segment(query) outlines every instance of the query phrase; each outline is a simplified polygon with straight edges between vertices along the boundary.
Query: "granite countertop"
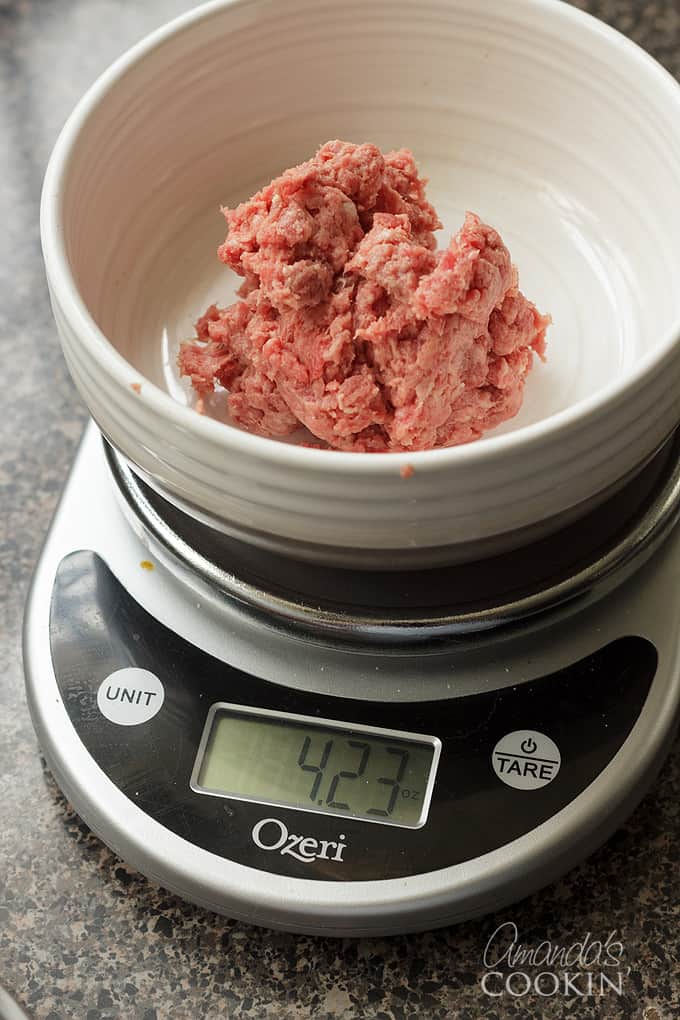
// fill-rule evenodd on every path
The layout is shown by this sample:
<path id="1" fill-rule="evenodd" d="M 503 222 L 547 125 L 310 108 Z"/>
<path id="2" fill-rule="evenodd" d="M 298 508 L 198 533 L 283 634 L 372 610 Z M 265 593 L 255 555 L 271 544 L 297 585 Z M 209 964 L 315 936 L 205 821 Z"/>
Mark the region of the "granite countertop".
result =
<path id="1" fill-rule="evenodd" d="M 680 751 L 677 744 L 654 789 L 623 828 L 586 863 L 543 892 L 486 919 L 419 936 L 365 940 L 316 939 L 261 930 L 219 917 L 180 901 L 126 866 L 93 836 L 65 802 L 43 764 L 25 704 L 20 647 L 23 604 L 31 572 L 86 419 L 60 354 L 45 288 L 38 237 L 38 199 L 44 166 L 61 123 L 82 92 L 110 61 L 149 30 L 192 5 L 179 0 L 0 0 L 0 136 L 9 142 L 0 183 L 0 220 L 7 245 L 0 271 L 0 346 L 5 397 L 0 429 L 0 982 L 35 1020 L 153 1020 L 201 1018 L 431 1018 L 579 1017 L 666 1020 L 680 1016 L 680 821 L 677 792 L 680 782 Z M 586 937 L 605 940 L 612 930 L 622 945 L 623 994 L 587 997 L 487 996 L 482 989 L 484 946 L 495 929 L 506 921 L 516 924 L 522 943 L 534 947 L 544 939 L 565 947 Z M 580 4 L 627 33 L 680 77 L 680 2 L 670 0 L 578 0 Z"/>

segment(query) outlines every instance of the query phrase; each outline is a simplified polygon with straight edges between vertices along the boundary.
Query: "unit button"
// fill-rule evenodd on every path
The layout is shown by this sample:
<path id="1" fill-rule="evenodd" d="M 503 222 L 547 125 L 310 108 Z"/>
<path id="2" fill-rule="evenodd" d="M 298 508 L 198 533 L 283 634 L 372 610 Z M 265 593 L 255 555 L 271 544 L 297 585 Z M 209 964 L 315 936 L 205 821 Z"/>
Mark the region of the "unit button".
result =
<path id="1" fill-rule="evenodd" d="M 118 725 L 129 726 L 146 723 L 155 716 L 163 705 L 164 697 L 164 688 L 160 680 L 150 671 L 135 667 L 127 667 L 113 672 L 100 685 L 97 695 L 97 702 L 100 712 L 110 721 Z"/>
<path id="2" fill-rule="evenodd" d="M 561 763 L 561 757 L 558 747 L 551 738 L 537 731 L 527 730 L 519 730 L 507 734 L 498 741 L 492 753 L 492 764 L 496 774 L 505 784 L 516 789 L 531 790 L 540 788 L 551 782 L 558 774 Z"/>

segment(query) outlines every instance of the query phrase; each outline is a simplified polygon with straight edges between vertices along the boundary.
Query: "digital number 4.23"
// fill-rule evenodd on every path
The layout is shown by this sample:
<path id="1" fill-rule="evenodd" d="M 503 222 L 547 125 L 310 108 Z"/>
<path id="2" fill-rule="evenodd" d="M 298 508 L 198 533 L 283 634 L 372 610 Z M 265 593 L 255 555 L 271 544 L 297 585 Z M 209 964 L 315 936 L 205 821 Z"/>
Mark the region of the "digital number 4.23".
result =
<path id="1" fill-rule="evenodd" d="M 355 752 L 356 760 L 355 769 L 338 771 L 332 777 L 326 789 L 324 781 L 324 776 L 335 745 L 344 742 L 330 739 L 325 742 L 317 764 L 309 759 L 314 756 L 312 749 L 312 737 L 305 736 L 299 753 L 297 765 L 303 770 L 314 775 L 308 799 L 320 806 L 324 804 L 332 809 L 347 811 L 352 810 L 348 801 L 340 799 L 341 795 L 351 799 L 351 788 L 347 784 L 365 776 L 372 750 L 368 743 L 358 740 L 347 740 L 346 744 Z M 384 806 L 372 806 L 367 809 L 366 814 L 389 818 L 393 812 L 401 791 L 401 783 L 405 774 L 410 755 L 408 751 L 402 748 L 386 745 L 383 750 L 394 761 L 394 774 L 390 776 L 380 776 L 373 781 L 383 787 L 387 800 Z M 416 791 L 407 791 L 412 800 L 419 799 Z M 326 790 L 325 796 L 319 796 L 322 784 Z M 338 789 L 343 782 L 343 790 Z"/>

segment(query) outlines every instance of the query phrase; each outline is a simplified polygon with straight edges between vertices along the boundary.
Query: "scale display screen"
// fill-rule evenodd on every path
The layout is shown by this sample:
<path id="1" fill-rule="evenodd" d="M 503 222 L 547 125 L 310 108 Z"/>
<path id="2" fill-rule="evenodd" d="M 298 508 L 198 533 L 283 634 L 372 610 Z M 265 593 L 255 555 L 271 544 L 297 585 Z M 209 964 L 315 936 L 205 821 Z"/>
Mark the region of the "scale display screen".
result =
<path id="1" fill-rule="evenodd" d="M 438 738 L 276 712 L 219 703 L 210 708 L 192 775 L 191 787 L 196 792 L 418 829 L 426 822 L 441 746 Z"/>

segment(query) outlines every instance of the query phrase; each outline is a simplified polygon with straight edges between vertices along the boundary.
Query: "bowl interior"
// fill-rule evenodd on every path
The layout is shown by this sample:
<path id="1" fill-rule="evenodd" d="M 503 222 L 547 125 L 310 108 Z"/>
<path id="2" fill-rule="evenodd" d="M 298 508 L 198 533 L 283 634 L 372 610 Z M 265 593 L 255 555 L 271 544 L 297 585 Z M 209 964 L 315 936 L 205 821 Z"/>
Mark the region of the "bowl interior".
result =
<path id="1" fill-rule="evenodd" d="M 181 402 L 192 402 L 190 387 L 177 377 L 176 360 L 179 342 L 192 336 L 194 322 L 210 303 L 229 304 L 240 281 L 217 261 L 216 248 L 226 233 L 219 206 L 236 204 L 286 167 L 306 159 L 329 137 L 374 142 L 383 148 L 410 147 L 430 183 L 428 192 L 444 223 L 440 245 L 445 245 L 470 208 L 500 230 L 519 269 L 522 291 L 553 318 L 546 364 L 536 364 L 529 378 L 521 414 L 494 433 L 511 431 L 555 415 L 636 371 L 645 355 L 663 342 L 680 313 L 680 291 L 675 278 L 680 259 L 680 100 L 672 80 L 626 41 L 564 5 L 498 0 L 413 3 L 296 1 L 281 4 L 258 0 L 213 8 L 148 50 L 96 102 L 78 138 L 63 203 L 69 257 L 82 298 L 106 337 L 137 370 Z M 223 393 L 212 399 L 209 412 L 228 421 Z"/>

